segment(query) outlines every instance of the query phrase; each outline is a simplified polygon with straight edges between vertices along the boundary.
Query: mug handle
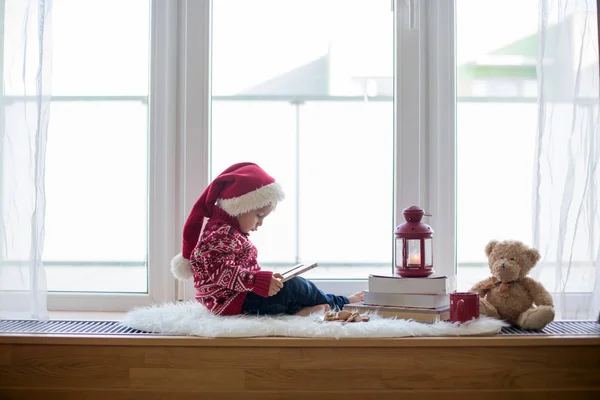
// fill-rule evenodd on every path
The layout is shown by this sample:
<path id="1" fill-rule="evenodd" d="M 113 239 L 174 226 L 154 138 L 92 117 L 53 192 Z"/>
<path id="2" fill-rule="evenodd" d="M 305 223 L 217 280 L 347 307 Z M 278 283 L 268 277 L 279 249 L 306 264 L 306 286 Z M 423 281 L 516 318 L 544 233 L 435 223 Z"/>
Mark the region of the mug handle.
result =
<path id="1" fill-rule="evenodd" d="M 457 303 L 457 314 L 458 320 L 462 322 L 463 321 L 465 320 L 464 316 L 465 310 L 465 303 L 464 299 L 460 299 Z"/>

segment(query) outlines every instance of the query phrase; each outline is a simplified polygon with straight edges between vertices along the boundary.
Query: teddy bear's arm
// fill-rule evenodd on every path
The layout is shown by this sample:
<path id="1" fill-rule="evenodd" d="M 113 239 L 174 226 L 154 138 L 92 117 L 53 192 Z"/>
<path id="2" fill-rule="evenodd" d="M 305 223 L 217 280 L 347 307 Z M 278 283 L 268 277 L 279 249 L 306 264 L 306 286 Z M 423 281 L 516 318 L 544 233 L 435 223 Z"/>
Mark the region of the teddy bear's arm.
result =
<path id="1" fill-rule="evenodd" d="M 536 306 L 543 306 L 541 305 L 553 306 L 553 301 L 552 297 L 548 291 L 544 288 L 542 284 L 535 280 L 529 277 L 525 277 L 521 281 L 523 285 L 530 294 Z"/>
<path id="2" fill-rule="evenodd" d="M 490 285 L 490 279 L 488 278 L 477 283 L 468 291 L 472 292 L 476 292 L 478 293 L 480 297 L 485 297 L 490 290 L 490 289 L 492 285 Z"/>

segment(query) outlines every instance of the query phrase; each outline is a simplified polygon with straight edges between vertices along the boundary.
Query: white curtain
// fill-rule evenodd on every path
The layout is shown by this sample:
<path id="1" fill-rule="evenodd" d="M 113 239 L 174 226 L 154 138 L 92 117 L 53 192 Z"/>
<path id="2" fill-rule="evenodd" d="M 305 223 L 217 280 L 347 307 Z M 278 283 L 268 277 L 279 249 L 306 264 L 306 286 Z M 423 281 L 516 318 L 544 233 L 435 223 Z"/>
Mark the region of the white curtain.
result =
<path id="1" fill-rule="evenodd" d="M 538 85 L 538 130 L 536 147 L 534 177 L 534 232 L 533 243 L 541 252 L 540 268 L 532 270 L 533 276 L 541 281 L 554 295 L 558 319 L 597 319 L 600 306 L 600 172 L 599 69 L 597 4 L 595 0 L 539 0 Z"/>
<path id="2" fill-rule="evenodd" d="M 0 71 L 2 88 L 0 102 L 0 318 L 47 319 L 46 294 L 46 279 L 42 259 L 44 243 L 45 197 L 45 157 L 50 106 L 51 70 L 51 18 L 52 0 L 0 0 L 0 38 Z"/>

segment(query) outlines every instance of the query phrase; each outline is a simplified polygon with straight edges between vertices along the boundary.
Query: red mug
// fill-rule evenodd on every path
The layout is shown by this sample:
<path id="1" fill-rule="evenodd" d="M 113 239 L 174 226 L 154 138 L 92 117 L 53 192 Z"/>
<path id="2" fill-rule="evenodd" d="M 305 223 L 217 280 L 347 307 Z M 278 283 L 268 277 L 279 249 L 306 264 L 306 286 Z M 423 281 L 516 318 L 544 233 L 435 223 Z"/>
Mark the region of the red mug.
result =
<path id="1" fill-rule="evenodd" d="M 479 318 L 479 294 L 475 292 L 456 292 L 450 294 L 450 322 L 465 322 Z"/>

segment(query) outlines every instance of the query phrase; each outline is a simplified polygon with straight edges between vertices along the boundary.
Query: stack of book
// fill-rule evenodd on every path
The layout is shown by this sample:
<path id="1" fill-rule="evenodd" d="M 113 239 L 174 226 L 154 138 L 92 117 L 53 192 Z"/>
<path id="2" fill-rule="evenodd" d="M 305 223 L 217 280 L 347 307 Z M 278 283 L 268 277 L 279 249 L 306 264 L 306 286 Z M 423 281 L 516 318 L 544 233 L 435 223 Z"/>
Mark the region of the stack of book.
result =
<path id="1" fill-rule="evenodd" d="M 399 276 L 369 275 L 368 289 L 365 293 L 364 302 L 345 305 L 344 309 L 366 313 L 375 313 L 385 318 L 411 319 L 421 322 L 433 323 L 450 319 L 449 307 L 450 303 L 449 295 L 456 290 L 456 278 L 439 275 L 431 275 L 426 278 L 404 278 Z"/>

